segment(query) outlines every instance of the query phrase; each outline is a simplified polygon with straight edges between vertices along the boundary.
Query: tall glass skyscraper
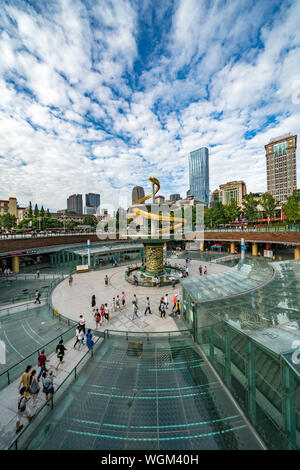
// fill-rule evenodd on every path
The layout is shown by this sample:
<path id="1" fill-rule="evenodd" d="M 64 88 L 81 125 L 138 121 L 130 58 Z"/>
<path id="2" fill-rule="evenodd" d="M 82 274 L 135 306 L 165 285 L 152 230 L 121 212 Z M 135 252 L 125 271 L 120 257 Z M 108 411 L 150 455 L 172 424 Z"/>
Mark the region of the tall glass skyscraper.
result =
<path id="1" fill-rule="evenodd" d="M 209 169 L 208 148 L 204 147 L 194 151 L 189 154 L 189 181 L 190 187 L 189 192 L 194 196 L 196 200 L 199 200 L 203 202 L 208 206 L 209 202 Z"/>
<path id="2" fill-rule="evenodd" d="M 100 194 L 91 193 L 87 193 L 85 197 L 85 212 L 86 214 L 91 215 L 98 214 L 100 206 Z"/>

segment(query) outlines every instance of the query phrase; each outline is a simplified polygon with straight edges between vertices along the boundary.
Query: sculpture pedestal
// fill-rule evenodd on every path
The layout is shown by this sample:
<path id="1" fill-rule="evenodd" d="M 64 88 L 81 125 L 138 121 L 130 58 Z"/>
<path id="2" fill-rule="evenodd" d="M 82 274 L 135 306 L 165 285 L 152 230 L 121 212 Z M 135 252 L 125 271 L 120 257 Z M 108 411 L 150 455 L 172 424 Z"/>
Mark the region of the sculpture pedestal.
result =
<path id="1" fill-rule="evenodd" d="M 165 272 L 164 267 L 164 262 L 163 251 L 164 241 L 156 241 L 152 240 L 152 241 L 143 242 L 145 247 L 146 265 L 145 274 L 152 277 L 162 276 Z"/>

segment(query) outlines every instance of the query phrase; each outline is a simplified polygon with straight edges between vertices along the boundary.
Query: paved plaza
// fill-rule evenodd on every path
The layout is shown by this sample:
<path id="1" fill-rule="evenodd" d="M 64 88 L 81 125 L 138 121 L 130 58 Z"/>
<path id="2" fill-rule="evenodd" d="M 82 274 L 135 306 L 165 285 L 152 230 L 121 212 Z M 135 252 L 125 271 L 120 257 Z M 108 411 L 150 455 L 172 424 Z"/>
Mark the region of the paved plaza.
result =
<path id="1" fill-rule="evenodd" d="M 110 307 L 113 297 L 120 296 L 124 290 L 126 297 L 126 303 L 125 308 L 112 312 L 110 321 L 99 327 L 100 330 L 109 329 L 123 331 L 144 331 L 148 332 L 173 331 L 178 329 L 171 312 L 172 310 L 174 293 L 180 294 L 179 283 L 175 287 L 167 286 L 158 288 L 154 287 L 133 286 L 126 281 L 124 277 L 126 266 L 78 274 L 73 275 L 73 284 L 70 288 L 67 279 L 58 285 L 53 292 L 52 299 L 53 306 L 60 313 L 78 322 L 81 313 L 85 318 L 87 327 L 95 330 L 95 322 L 91 305 L 92 294 L 96 296 L 96 308 L 106 303 Z M 208 272 L 207 276 L 226 271 L 231 268 L 213 263 L 192 260 L 189 266 L 189 277 L 199 277 L 199 265 L 207 266 Z M 169 307 L 166 314 L 166 318 L 161 318 L 158 310 L 160 298 L 166 294 L 169 298 Z M 139 318 L 132 319 L 132 301 L 135 293 L 138 299 L 138 312 Z M 185 266 L 185 260 L 176 257 L 168 259 L 173 265 Z M 144 315 L 147 297 L 149 295 L 152 314 Z M 106 273 L 109 278 L 109 285 L 105 286 L 104 280 Z"/>

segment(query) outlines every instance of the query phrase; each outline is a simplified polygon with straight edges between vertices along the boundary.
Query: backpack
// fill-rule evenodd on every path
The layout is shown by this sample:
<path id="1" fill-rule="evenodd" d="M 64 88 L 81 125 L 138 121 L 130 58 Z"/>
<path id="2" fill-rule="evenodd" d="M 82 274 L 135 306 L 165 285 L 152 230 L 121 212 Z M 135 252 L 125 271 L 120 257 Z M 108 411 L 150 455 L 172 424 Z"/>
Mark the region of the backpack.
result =
<path id="1" fill-rule="evenodd" d="M 19 400 L 18 405 L 18 410 L 22 412 L 24 412 L 26 408 L 26 402 L 25 402 L 23 407 L 21 407 L 22 400 L 26 397 L 22 396 L 21 397 Z"/>

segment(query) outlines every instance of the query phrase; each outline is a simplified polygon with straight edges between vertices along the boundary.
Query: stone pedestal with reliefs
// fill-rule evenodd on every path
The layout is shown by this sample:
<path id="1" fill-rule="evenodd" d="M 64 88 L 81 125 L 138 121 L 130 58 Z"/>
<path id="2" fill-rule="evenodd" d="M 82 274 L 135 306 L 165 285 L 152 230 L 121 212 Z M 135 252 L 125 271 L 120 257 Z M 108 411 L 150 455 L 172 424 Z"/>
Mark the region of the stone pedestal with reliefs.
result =
<path id="1" fill-rule="evenodd" d="M 164 241 L 150 241 L 148 242 L 143 242 L 145 246 L 146 264 L 145 274 L 154 277 L 161 276 L 165 273 L 164 266 L 164 260 L 163 251 Z"/>

